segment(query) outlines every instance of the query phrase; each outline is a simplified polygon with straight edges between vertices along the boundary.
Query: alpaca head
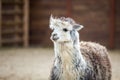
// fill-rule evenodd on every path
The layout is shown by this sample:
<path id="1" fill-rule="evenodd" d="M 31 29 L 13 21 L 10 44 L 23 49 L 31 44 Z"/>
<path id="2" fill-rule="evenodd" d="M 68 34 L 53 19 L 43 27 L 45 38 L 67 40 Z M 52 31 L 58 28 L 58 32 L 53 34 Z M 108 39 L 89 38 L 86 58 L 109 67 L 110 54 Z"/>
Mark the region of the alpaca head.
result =
<path id="1" fill-rule="evenodd" d="M 79 39 L 78 29 L 79 30 L 83 28 L 83 26 L 75 23 L 75 21 L 70 18 L 60 17 L 62 18 L 55 18 L 51 16 L 50 19 L 50 27 L 53 31 L 51 35 L 51 39 L 53 42 L 62 43 L 75 42 L 75 40 Z"/>

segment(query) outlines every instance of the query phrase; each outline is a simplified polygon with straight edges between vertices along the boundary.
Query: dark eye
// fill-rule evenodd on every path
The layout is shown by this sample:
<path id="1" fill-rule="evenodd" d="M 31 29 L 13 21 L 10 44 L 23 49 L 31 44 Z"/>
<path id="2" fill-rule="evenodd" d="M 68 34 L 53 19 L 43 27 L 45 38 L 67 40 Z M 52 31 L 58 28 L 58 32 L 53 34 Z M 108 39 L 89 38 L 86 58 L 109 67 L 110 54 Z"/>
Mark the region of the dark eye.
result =
<path id="1" fill-rule="evenodd" d="M 64 27 L 63 31 L 66 32 L 69 30 L 65 28 Z"/>

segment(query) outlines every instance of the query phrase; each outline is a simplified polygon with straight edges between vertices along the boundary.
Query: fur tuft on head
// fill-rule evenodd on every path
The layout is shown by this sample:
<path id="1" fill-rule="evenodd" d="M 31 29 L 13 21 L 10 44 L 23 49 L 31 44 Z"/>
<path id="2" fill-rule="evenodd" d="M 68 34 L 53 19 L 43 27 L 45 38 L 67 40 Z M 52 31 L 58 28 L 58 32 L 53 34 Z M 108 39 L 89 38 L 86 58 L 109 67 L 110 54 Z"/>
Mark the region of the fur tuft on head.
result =
<path id="1" fill-rule="evenodd" d="M 79 30 L 83 28 L 83 26 L 76 23 L 73 19 L 69 18 L 62 17 L 58 18 L 54 17 L 53 16 L 51 13 L 50 20 L 50 27 L 51 29 L 58 28 L 69 28 L 67 29 L 72 30 L 73 29 L 78 31 Z"/>

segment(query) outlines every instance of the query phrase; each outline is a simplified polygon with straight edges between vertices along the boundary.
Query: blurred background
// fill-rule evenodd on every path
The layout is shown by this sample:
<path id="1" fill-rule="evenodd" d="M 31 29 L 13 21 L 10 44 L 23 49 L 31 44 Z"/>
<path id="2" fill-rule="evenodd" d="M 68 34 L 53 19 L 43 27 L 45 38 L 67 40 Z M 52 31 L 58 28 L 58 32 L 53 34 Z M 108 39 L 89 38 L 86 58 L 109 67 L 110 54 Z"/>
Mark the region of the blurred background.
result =
<path id="1" fill-rule="evenodd" d="M 120 0 L 89 0 L 91 1 L 85 0 L 0 0 L 0 80 L 48 80 L 49 73 L 51 68 L 54 54 L 53 49 L 53 44 L 51 40 L 49 39 L 50 37 L 51 31 L 49 28 L 49 20 L 51 13 L 53 16 L 60 17 L 70 17 L 74 19 L 77 23 L 84 25 L 84 30 L 83 28 L 80 32 L 80 40 L 86 41 L 90 41 L 99 43 L 105 46 L 109 49 L 110 55 L 111 60 L 113 68 L 113 75 L 112 80 L 120 80 L 120 67 L 119 69 L 120 63 L 119 64 L 120 56 L 120 4 Z"/>

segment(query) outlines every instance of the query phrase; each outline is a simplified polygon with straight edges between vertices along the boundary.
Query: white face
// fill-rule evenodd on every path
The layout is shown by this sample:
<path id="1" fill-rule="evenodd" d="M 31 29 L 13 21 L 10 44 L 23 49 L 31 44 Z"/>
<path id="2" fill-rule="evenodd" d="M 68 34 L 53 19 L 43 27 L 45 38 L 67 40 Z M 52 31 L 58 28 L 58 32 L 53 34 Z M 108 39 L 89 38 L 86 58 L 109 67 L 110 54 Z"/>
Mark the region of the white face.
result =
<path id="1" fill-rule="evenodd" d="M 57 28 L 53 29 L 53 31 L 51 35 L 51 39 L 52 41 L 61 42 L 70 42 L 71 40 L 70 31 L 72 31 L 68 28 Z"/>
<path id="2" fill-rule="evenodd" d="M 51 35 L 51 40 L 54 42 L 61 42 L 59 43 L 66 42 L 70 42 L 74 39 L 71 39 L 75 36 L 72 37 L 71 33 L 73 30 L 75 34 L 76 33 L 79 27 L 79 30 L 80 29 L 83 27 L 79 25 L 78 27 L 78 23 L 77 26 L 73 27 L 75 26 L 69 23 L 70 22 L 60 20 L 59 18 L 57 19 L 55 18 L 54 20 L 52 16 L 51 15 L 50 22 L 50 27 L 53 31 Z"/>

